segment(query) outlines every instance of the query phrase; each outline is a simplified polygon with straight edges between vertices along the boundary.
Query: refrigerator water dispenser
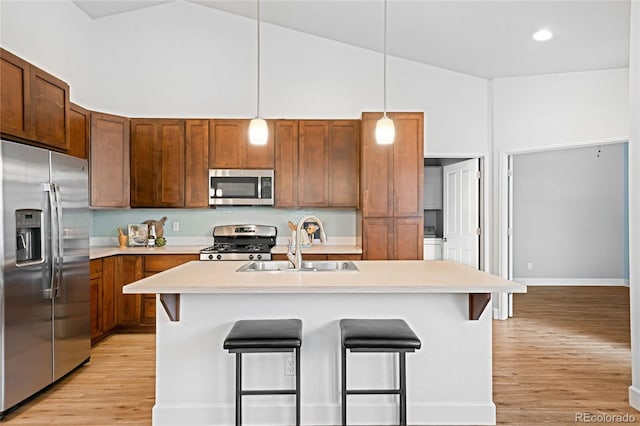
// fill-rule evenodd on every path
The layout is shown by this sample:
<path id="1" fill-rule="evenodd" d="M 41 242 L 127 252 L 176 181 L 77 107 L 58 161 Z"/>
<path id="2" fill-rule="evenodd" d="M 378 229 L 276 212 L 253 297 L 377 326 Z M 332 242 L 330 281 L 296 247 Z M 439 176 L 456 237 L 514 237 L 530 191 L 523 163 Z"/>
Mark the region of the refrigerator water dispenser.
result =
<path id="1" fill-rule="evenodd" d="M 42 238 L 42 210 L 28 209 L 21 209 L 15 211 L 16 219 L 16 264 L 19 265 L 23 264 L 43 261 Z"/>

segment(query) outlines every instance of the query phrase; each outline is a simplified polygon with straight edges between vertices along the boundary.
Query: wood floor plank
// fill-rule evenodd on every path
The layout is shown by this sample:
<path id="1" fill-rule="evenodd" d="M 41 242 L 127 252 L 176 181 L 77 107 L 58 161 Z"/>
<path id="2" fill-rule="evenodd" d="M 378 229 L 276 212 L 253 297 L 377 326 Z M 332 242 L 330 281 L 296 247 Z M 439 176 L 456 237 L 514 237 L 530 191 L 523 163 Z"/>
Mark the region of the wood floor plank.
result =
<path id="1" fill-rule="evenodd" d="M 27 403 L 8 415 L 3 423 L 10 425 L 37 425 L 54 424 L 94 426 L 123 425 L 151 425 L 151 412 L 155 399 L 155 334 L 118 334 L 111 336 L 92 348 L 91 359 L 89 363 L 65 378 L 55 386 Z"/>
<path id="2" fill-rule="evenodd" d="M 627 387 L 631 384 L 629 325 L 629 304 L 628 289 L 623 287 L 530 287 L 527 294 L 515 295 L 515 317 L 507 321 L 493 321 L 493 351 L 494 401 L 497 407 L 497 424 L 502 425 L 576 425 L 576 415 L 582 413 L 636 416 L 633 424 L 640 424 L 640 413 L 628 406 Z M 151 425 L 151 409 L 154 403 L 155 343 L 153 334 L 118 334 L 109 337 L 93 348 L 91 362 L 54 387 L 7 416 L 3 424 L 32 426 L 51 424 L 80 425 Z"/>
<path id="3" fill-rule="evenodd" d="M 529 287 L 527 294 L 514 295 L 515 316 L 507 321 L 494 321 L 493 332 L 494 401 L 497 407 L 497 423 L 504 425 L 575 424 L 579 415 L 613 414 L 635 416 L 635 424 L 640 423 L 640 413 L 628 405 L 628 387 L 631 383 L 631 361 L 629 319 L 629 293 L 626 287 Z"/>

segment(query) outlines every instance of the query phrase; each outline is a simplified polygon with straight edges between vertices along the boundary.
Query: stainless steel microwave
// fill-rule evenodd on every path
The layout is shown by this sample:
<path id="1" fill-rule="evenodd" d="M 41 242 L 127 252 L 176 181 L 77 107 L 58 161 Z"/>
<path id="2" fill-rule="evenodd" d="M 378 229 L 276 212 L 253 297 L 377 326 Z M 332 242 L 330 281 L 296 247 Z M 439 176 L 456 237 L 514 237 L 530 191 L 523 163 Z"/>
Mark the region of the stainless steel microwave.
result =
<path id="1" fill-rule="evenodd" d="M 274 205 L 274 193 L 273 189 L 274 175 L 274 171 L 270 169 L 251 170 L 249 169 L 209 169 L 209 205 L 213 206 L 220 205 Z"/>

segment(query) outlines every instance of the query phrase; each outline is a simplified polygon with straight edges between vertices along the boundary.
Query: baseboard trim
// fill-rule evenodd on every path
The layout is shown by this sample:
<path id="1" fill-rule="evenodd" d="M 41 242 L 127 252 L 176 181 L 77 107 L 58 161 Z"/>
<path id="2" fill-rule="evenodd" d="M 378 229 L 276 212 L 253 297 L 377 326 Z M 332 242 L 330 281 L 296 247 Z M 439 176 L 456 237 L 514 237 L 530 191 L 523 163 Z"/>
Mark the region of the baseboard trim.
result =
<path id="1" fill-rule="evenodd" d="M 630 406 L 634 408 L 639 411 L 640 411 L 640 388 L 635 387 L 630 385 L 629 390 L 629 402 Z"/>
<path id="2" fill-rule="evenodd" d="M 408 424 L 417 425 L 496 425 L 496 407 L 492 401 L 466 402 L 446 402 L 409 404 L 407 408 L 407 416 Z M 153 426 L 183 425 L 192 426 L 205 424 L 218 426 L 234 424 L 234 404 L 194 404 L 160 405 L 157 402 L 153 409 Z M 243 423 L 261 426 L 270 426 L 274 424 L 290 424 L 295 422 L 293 404 L 283 403 L 278 404 L 258 403 L 253 404 L 246 401 L 243 408 Z M 358 424 L 397 425 L 397 403 L 384 402 L 379 404 L 371 403 L 348 403 L 348 420 Z M 340 404 L 302 404 L 302 424 L 333 425 L 340 424 Z"/>
<path id="3" fill-rule="evenodd" d="M 625 286 L 629 286 L 629 279 L 607 278 L 531 278 L 512 278 L 515 282 L 526 285 L 539 286 Z"/>

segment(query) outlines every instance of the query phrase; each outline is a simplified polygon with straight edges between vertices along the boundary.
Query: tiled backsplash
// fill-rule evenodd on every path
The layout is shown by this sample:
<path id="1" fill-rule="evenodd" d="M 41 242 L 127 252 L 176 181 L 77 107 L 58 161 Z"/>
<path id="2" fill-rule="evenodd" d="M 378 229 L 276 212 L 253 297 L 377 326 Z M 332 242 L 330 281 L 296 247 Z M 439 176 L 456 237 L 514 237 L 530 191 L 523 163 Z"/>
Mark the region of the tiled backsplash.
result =
<path id="1" fill-rule="evenodd" d="M 354 244 L 350 241 L 355 241 L 356 219 L 355 210 L 321 209 L 311 210 L 283 209 L 268 207 L 220 207 L 215 209 L 118 209 L 92 210 L 92 245 L 107 245 L 112 237 L 116 241 L 118 226 L 125 232 L 128 224 L 141 223 L 146 220 L 158 220 L 166 215 L 165 234 L 169 245 L 200 245 L 210 243 L 214 226 L 233 224 L 258 224 L 276 226 L 278 230 L 278 244 L 291 234 L 287 224 L 289 220 L 296 223 L 305 216 L 312 215 L 322 219 L 330 244 Z M 173 231 L 173 222 L 179 222 L 180 231 Z"/>

